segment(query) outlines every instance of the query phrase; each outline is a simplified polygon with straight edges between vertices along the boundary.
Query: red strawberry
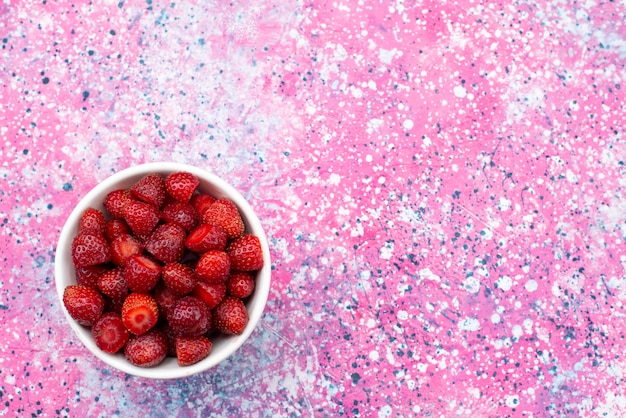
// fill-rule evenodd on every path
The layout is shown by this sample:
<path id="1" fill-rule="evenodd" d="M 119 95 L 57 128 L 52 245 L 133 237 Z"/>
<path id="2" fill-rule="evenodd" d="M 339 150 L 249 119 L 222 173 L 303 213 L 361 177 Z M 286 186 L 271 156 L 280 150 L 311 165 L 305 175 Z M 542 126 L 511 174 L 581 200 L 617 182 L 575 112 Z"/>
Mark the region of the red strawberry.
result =
<path id="1" fill-rule="evenodd" d="M 160 215 L 158 209 L 154 206 L 144 202 L 132 200 L 126 205 L 124 212 L 124 218 L 134 234 L 141 236 L 147 236 L 157 225 L 160 219 Z"/>
<path id="2" fill-rule="evenodd" d="M 168 347 L 167 356 L 172 357 L 176 357 L 176 348 L 175 344 L 176 336 L 172 331 L 168 323 L 165 321 L 159 328 L 163 333 L 167 340 Z"/>
<path id="3" fill-rule="evenodd" d="M 108 243 L 102 235 L 94 234 L 88 232 L 75 236 L 72 244 L 72 258 L 74 266 L 78 268 L 81 267 L 105 263 L 110 261 L 111 255 Z"/>
<path id="4" fill-rule="evenodd" d="M 255 286 L 255 282 L 254 278 L 250 272 L 231 272 L 230 276 L 225 283 L 227 291 L 230 295 L 238 298 L 243 299 L 249 296 L 253 293 Z"/>
<path id="5" fill-rule="evenodd" d="M 196 337 L 175 337 L 175 346 L 177 361 L 179 366 L 188 366 L 197 363 L 207 357 L 210 353 L 212 346 L 211 342 L 207 337 L 201 336 Z"/>
<path id="6" fill-rule="evenodd" d="M 96 290 L 90 287 L 78 285 L 69 285 L 64 289 L 63 300 L 64 305 L 70 315 L 75 321 L 81 325 L 90 326 L 99 318 L 103 311 L 105 302 L 101 294 Z"/>
<path id="7" fill-rule="evenodd" d="M 162 177 L 157 173 L 151 173 L 146 175 L 130 188 L 130 192 L 132 196 L 157 208 L 160 208 L 163 204 L 165 200 L 165 194 L 166 192 L 165 183 Z"/>
<path id="8" fill-rule="evenodd" d="M 140 335 L 145 333 L 154 327 L 158 321 L 159 315 L 158 307 L 154 297 L 146 293 L 131 293 L 126 298 L 123 305 L 121 314 L 124 325 L 128 331 L 135 335 Z"/>
<path id="9" fill-rule="evenodd" d="M 82 215 L 79 221 L 79 233 L 90 231 L 95 234 L 104 234 L 106 225 L 106 220 L 103 213 L 96 209 L 92 208 L 88 208 Z"/>
<path id="10" fill-rule="evenodd" d="M 165 182 L 166 190 L 169 195 L 179 202 L 188 203 L 199 184 L 199 179 L 193 174 L 186 172 L 175 172 L 167 175 Z"/>
<path id="11" fill-rule="evenodd" d="M 196 265 L 196 273 L 201 281 L 208 283 L 222 283 L 226 281 L 230 273 L 231 265 L 230 259 L 226 253 L 222 251 L 213 250 L 205 253 L 201 256 Z"/>
<path id="12" fill-rule="evenodd" d="M 218 305 L 226 295 L 226 283 L 216 283 L 210 284 L 200 281 L 193 290 L 192 294 L 196 297 L 204 302 L 211 309 Z"/>
<path id="13" fill-rule="evenodd" d="M 256 235 L 246 234 L 230 243 L 226 249 L 226 252 L 230 258 L 231 262 L 231 266 L 233 270 L 246 271 L 253 271 L 260 270 L 264 264 L 262 249 L 260 241 Z"/>
<path id="14" fill-rule="evenodd" d="M 139 241 L 129 234 L 121 234 L 111 242 L 111 261 L 118 266 L 123 266 L 131 255 L 136 254 L 142 254 L 144 247 Z"/>
<path id="15" fill-rule="evenodd" d="M 171 223 L 159 225 L 150 235 L 146 241 L 146 250 L 159 260 L 165 263 L 170 263 L 180 260 L 184 252 L 184 244 L 186 236 L 185 230 L 179 225 Z"/>
<path id="16" fill-rule="evenodd" d="M 199 193 L 192 195 L 190 203 L 194 208 L 200 219 L 204 213 L 216 200 L 216 199 L 213 195 L 205 193 Z"/>
<path id="17" fill-rule="evenodd" d="M 120 235 L 125 234 L 130 234 L 131 230 L 130 229 L 124 220 L 115 218 L 116 219 L 111 219 L 107 221 L 104 233 L 105 238 L 110 242 Z"/>
<path id="18" fill-rule="evenodd" d="M 218 226 L 206 224 L 200 224 L 189 233 L 185 241 L 185 245 L 188 250 L 201 254 L 211 250 L 218 250 L 223 251 L 227 242 L 227 236 L 224 230 Z"/>
<path id="19" fill-rule="evenodd" d="M 125 208 L 132 198 L 128 189 L 120 189 L 119 190 L 115 190 L 107 194 L 104 201 L 104 206 L 108 213 L 114 218 L 124 218 L 124 212 Z"/>
<path id="20" fill-rule="evenodd" d="M 146 256 L 138 254 L 132 254 L 127 260 L 124 266 L 124 276 L 129 288 L 133 292 L 146 293 L 152 290 L 159 280 L 161 276 L 162 266 L 152 259 Z"/>
<path id="21" fill-rule="evenodd" d="M 243 234 L 245 226 L 237 207 L 233 201 L 227 198 L 220 198 L 214 202 L 211 206 L 202 213 L 202 222 L 205 223 L 219 226 L 224 229 L 229 239 L 237 238 Z"/>
<path id="22" fill-rule="evenodd" d="M 173 202 L 164 206 L 161 213 L 161 219 L 166 222 L 180 225 L 186 232 L 191 230 L 197 225 L 198 218 L 194 208 L 189 203 Z"/>
<path id="23" fill-rule="evenodd" d="M 121 268 L 116 268 L 111 270 L 110 270 L 100 276 L 98 283 L 98 287 L 103 294 L 113 299 L 123 299 L 128 293 L 128 287 Z"/>
<path id="24" fill-rule="evenodd" d="M 116 313 L 121 315 L 123 304 L 125 300 L 126 295 L 125 294 L 124 298 L 117 299 L 113 299 L 109 297 L 105 297 L 105 305 L 104 312 L 111 312 Z"/>
<path id="25" fill-rule="evenodd" d="M 157 329 L 155 329 L 138 336 L 131 336 L 126 344 L 124 348 L 124 353 L 129 362 L 134 365 L 140 367 L 152 367 L 158 365 L 165 359 L 168 350 L 167 343 L 167 339 L 163 332 Z"/>
<path id="26" fill-rule="evenodd" d="M 180 296 L 171 289 L 165 285 L 164 281 L 159 281 L 155 287 L 154 292 L 154 296 L 156 301 L 159 308 L 160 315 L 165 318 L 168 311 L 173 305 Z"/>
<path id="27" fill-rule="evenodd" d="M 82 285 L 94 288 L 94 289 L 98 290 L 98 281 L 100 276 L 110 269 L 103 265 L 94 265 L 90 266 L 80 267 L 75 269 L 76 279 L 78 285 Z"/>
<path id="28" fill-rule="evenodd" d="M 194 337 L 199 336 L 207 332 L 211 326 L 211 311 L 204 302 L 192 296 L 184 296 L 176 301 L 172 307 L 167 311 L 167 320 L 172 330 L 172 332 L 179 336 Z"/>
<path id="29" fill-rule="evenodd" d="M 199 280 L 192 269 L 186 265 L 173 262 L 175 263 L 169 263 L 164 266 L 162 270 L 162 278 L 165 285 L 171 289 L 177 294 L 182 296 L 191 292 Z"/>
<path id="30" fill-rule="evenodd" d="M 215 329 L 228 334 L 240 334 L 244 331 L 249 319 L 248 313 L 244 304 L 240 299 L 231 296 L 227 296 L 212 310 L 213 328 Z"/>
<path id="31" fill-rule="evenodd" d="M 104 351 L 112 354 L 118 352 L 127 342 L 130 336 L 128 331 L 124 325 L 120 315 L 112 312 L 109 312 L 102 315 L 94 325 L 91 331 L 97 346 Z"/>

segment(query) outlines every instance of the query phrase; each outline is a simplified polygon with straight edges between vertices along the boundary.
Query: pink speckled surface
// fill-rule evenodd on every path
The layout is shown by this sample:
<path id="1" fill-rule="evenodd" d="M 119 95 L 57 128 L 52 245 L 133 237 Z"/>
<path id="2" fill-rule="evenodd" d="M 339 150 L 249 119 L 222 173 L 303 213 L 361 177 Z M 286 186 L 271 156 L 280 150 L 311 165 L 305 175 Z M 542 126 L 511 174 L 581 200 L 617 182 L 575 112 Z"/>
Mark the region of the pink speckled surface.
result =
<path id="1" fill-rule="evenodd" d="M 626 416 L 625 370 L 626 325 L 626 141 L 624 137 L 626 74 L 626 7 L 619 1 L 520 1 L 511 3 L 471 1 L 275 1 L 208 2 L 105 1 L 24 1 L 0 4 L 0 224 L 1 277 L 0 282 L 0 415 L 9 416 L 431 416 Z M 149 381 L 115 372 L 87 352 L 65 323 L 53 284 L 54 249 L 63 223 L 77 201 L 100 180 L 130 165 L 163 159 L 204 167 L 231 180 L 258 212 L 269 238 L 275 272 L 269 302 L 260 326 L 236 355 L 208 372 L 180 381 Z"/>

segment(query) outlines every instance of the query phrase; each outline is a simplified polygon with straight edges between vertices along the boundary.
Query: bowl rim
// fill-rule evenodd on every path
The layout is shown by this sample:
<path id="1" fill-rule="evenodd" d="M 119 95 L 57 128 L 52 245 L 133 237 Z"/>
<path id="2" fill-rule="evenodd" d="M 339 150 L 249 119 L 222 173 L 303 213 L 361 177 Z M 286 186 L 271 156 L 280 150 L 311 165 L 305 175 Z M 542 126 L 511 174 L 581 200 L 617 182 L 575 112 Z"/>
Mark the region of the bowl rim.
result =
<path id="1" fill-rule="evenodd" d="M 62 311 L 74 333 L 90 352 L 111 367 L 134 376 L 155 379 L 173 379 L 187 377 L 207 370 L 216 366 L 236 352 L 250 336 L 260 321 L 268 299 L 271 282 L 271 264 L 269 248 L 266 234 L 258 217 L 250 205 L 240 192 L 220 177 L 205 169 L 183 163 L 162 161 L 140 164 L 120 170 L 100 182 L 82 197 L 67 217 L 59 236 L 55 250 L 54 272 L 56 289 Z M 62 278 L 67 272 L 68 268 L 73 272 L 74 268 L 71 264 L 71 243 L 76 233 L 79 220 L 83 212 L 93 204 L 96 197 L 103 194 L 105 190 L 111 191 L 117 188 L 125 188 L 115 186 L 134 177 L 139 178 L 154 171 L 164 175 L 178 171 L 184 171 L 192 173 L 200 179 L 200 184 L 218 189 L 220 197 L 228 197 L 236 204 L 240 211 L 246 227 L 246 233 L 252 233 L 258 236 L 261 244 L 264 261 L 264 267 L 257 272 L 256 283 L 252 304 L 248 309 L 249 321 L 242 334 L 222 337 L 229 340 L 227 347 L 217 352 L 213 350 L 207 358 L 193 365 L 187 366 L 179 366 L 173 357 L 174 366 L 165 373 L 157 366 L 149 368 L 134 366 L 123 357 L 123 353 L 109 354 L 99 349 L 95 344 L 89 328 L 78 324 L 69 314 L 63 303 L 63 293 L 67 284 Z M 70 264 L 66 263 L 69 254 Z"/>

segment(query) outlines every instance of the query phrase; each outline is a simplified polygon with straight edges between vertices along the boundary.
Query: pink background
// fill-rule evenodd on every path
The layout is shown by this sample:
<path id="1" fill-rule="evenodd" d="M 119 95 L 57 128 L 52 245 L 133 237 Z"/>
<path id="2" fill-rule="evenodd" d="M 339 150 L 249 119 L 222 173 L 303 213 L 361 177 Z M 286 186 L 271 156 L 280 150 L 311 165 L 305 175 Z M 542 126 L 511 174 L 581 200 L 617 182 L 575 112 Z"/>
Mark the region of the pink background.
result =
<path id="1" fill-rule="evenodd" d="M 308 416 L 625 416 L 626 182 L 625 101 L 626 81 L 626 8 L 621 1 L 414 1 L 119 1 L 72 2 L 4 1 L 0 6 L 0 263 L 0 415 L 11 416 Z M 235 356 L 207 373 L 175 381 L 154 381 L 131 377 L 109 368 L 86 350 L 64 321 L 54 287 L 53 267 L 56 242 L 66 217 L 82 196 L 110 174 L 135 164 L 163 159 L 200 166 L 228 179 L 256 208 L 268 235 L 275 269 L 269 302 L 261 324 Z"/>

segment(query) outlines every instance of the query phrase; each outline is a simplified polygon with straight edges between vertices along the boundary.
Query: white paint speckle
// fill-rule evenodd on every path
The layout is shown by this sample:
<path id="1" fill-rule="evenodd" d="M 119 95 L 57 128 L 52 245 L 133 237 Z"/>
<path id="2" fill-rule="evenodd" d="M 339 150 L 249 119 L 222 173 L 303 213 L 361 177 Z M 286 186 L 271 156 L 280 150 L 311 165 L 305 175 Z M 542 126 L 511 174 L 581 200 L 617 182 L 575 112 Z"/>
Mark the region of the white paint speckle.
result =
<path id="1" fill-rule="evenodd" d="M 529 292 L 535 292 L 538 288 L 538 283 L 534 279 L 530 279 L 525 285 L 525 289 Z"/>
<path id="2" fill-rule="evenodd" d="M 519 406 L 519 396 L 517 395 L 507 395 L 505 398 L 505 402 L 507 406 L 511 408 L 515 408 Z"/>
<path id="3" fill-rule="evenodd" d="M 463 98 L 465 97 L 467 93 L 466 89 L 462 86 L 456 86 L 453 90 L 454 95 L 459 98 Z"/>
<path id="4" fill-rule="evenodd" d="M 404 121 L 403 124 L 404 129 L 409 130 L 413 128 L 414 126 L 414 122 L 412 120 L 408 119 Z"/>
<path id="5" fill-rule="evenodd" d="M 498 288 L 504 291 L 506 291 L 510 290 L 513 284 L 512 279 L 508 276 L 501 276 L 496 282 Z"/>
<path id="6" fill-rule="evenodd" d="M 462 331 L 478 331 L 480 328 L 480 322 L 475 318 L 470 318 L 468 317 L 458 323 L 458 328 Z"/>

